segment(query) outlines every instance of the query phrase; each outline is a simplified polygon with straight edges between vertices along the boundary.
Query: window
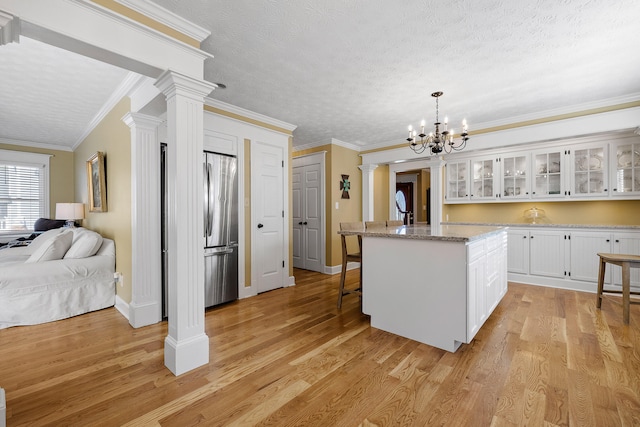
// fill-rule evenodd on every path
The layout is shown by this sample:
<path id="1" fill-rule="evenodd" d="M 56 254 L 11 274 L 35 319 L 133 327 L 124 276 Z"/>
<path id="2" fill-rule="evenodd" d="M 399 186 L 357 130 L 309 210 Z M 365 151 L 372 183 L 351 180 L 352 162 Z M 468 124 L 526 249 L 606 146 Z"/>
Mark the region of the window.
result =
<path id="1" fill-rule="evenodd" d="M 49 207 L 49 155 L 4 150 L 0 150 L 0 234 L 7 234 L 33 230 L 35 221 L 41 217 L 48 217 Z"/>

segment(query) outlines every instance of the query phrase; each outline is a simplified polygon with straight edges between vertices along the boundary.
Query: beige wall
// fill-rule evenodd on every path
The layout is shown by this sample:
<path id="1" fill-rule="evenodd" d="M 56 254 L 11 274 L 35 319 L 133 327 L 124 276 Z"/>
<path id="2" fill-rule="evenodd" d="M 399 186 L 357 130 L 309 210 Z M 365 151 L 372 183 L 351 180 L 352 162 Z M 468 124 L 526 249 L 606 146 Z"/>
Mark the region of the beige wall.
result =
<path id="1" fill-rule="evenodd" d="M 608 200 L 604 201 L 580 201 L 546 202 L 499 203 L 448 205 L 444 205 L 443 214 L 443 222 L 449 214 L 449 222 L 508 223 L 528 223 L 524 216 L 524 211 L 535 206 L 545 211 L 546 217 L 541 223 L 562 224 L 601 225 L 640 225 L 640 200 Z"/>
<path id="2" fill-rule="evenodd" d="M 378 221 L 387 220 L 389 219 L 389 165 L 379 165 L 374 171 L 374 220 Z"/>
<path id="3" fill-rule="evenodd" d="M 116 247 L 116 270 L 122 273 L 124 285 L 117 288 L 118 296 L 127 302 L 131 301 L 132 254 L 131 231 L 131 166 L 130 129 L 121 119 L 130 109 L 130 103 L 129 98 L 123 98 L 77 148 L 74 153 L 75 193 L 75 200 L 86 203 L 86 218 L 83 223 L 84 227 L 97 231 L 105 237 L 114 239 Z M 88 213 L 88 195 L 86 169 L 86 161 L 97 151 L 102 151 L 105 156 L 106 170 L 107 212 Z"/>
<path id="4" fill-rule="evenodd" d="M 74 198 L 74 153 L 69 151 L 64 151 L 11 145 L 7 144 L 0 144 L 0 149 L 34 153 L 47 154 L 51 155 L 50 162 L 50 203 L 49 212 L 46 217 L 51 218 L 55 218 L 55 207 L 57 202 L 72 202 L 76 201 Z"/>
<path id="5" fill-rule="evenodd" d="M 337 266 L 341 264 L 342 260 L 340 239 L 338 234 L 340 222 L 362 221 L 362 173 L 358 167 L 362 163 L 358 152 L 353 150 L 332 144 L 328 144 L 310 149 L 297 151 L 292 156 L 296 157 L 326 150 L 325 161 L 326 217 L 326 266 Z M 351 184 L 350 199 L 341 199 L 342 193 L 340 189 L 341 174 L 349 175 L 349 180 Z M 337 202 L 339 209 L 335 208 Z"/>

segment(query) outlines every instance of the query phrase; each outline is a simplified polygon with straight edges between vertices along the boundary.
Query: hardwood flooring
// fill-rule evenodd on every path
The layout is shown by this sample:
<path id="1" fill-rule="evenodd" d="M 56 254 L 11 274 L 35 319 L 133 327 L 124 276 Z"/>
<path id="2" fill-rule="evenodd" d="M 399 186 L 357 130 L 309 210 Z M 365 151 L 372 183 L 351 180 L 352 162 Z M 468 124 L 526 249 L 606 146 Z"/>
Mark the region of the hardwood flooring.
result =
<path id="1" fill-rule="evenodd" d="M 450 353 L 369 327 L 368 317 L 360 313 L 357 296 L 345 296 L 342 311 L 336 308 L 339 275 L 328 276 L 296 269 L 296 286 L 238 301 L 206 312 L 206 331 L 210 339 L 210 364 L 175 378 L 163 365 L 163 342 L 166 335 L 167 322 L 134 330 L 114 308 L 48 324 L 0 330 L 0 385 L 7 393 L 7 426 L 73 425 L 90 426 L 187 426 L 198 425 L 227 426 L 412 426 L 435 425 L 458 426 L 640 426 L 640 306 L 632 306 L 630 326 L 622 325 L 622 307 L 612 298 L 606 298 L 601 312 L 595 308 L 596 295 L 510 283 L 508 293 L 471 344 Z M 350 284 L 357 280 L 357 269 L 347 274 Z"/>

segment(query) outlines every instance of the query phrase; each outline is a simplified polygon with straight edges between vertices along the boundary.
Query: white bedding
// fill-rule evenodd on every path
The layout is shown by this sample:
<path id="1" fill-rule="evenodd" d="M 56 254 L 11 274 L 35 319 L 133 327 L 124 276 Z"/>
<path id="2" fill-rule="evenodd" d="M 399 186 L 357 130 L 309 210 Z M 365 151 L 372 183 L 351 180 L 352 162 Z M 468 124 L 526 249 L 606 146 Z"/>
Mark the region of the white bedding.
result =
<path id="1" fill-rule="evenodd" d="M 115 245 L 111 239 L 103 239 L 102 245 L 96 255 L 79 259 L 63 259 L 31 263 L 23 263 L 31 256 L 30 247 L 19 247 L 0 250 L 0 329 L 14 326 L 38 324 L 62 319 L 115 305 L 115 295 L 114 273 L 115 269 Z"/>

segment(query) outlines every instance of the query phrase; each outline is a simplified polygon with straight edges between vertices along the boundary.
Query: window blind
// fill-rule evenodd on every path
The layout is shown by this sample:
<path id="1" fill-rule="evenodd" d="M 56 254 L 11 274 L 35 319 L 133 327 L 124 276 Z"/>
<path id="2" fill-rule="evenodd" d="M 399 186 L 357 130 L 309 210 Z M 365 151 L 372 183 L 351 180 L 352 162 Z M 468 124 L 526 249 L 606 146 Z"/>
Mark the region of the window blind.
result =
<path id="1" fill-rule="evenodd" d="M 45 190 L 44 185 L 44 170 L 43 165 L 11 164 L 0 162 L 0 232 L 7 231 L 33 230 L 35 221 L 42 216 L 44 209 Z"/>

